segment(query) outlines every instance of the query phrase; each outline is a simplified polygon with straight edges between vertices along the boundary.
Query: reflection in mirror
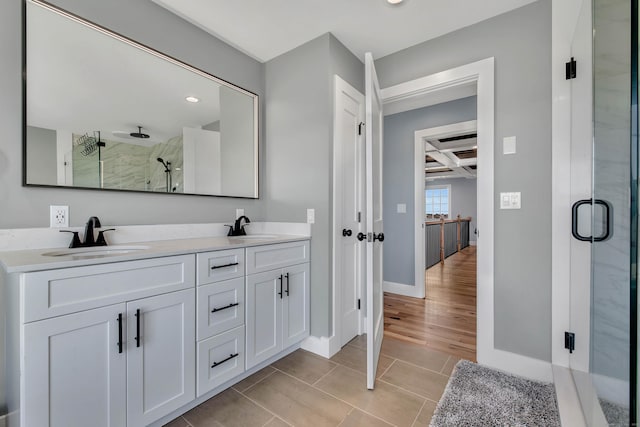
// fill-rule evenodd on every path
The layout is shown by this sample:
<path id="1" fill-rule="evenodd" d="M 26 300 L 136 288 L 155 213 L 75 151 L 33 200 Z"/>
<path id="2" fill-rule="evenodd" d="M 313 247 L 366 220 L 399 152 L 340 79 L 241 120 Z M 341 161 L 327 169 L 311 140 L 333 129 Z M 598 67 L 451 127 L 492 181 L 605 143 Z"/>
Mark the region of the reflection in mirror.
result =
<path id="1" fill-rule="evenodd" d="M 27 4 L 25 61 L 26 65 L 25 184 L 139 191 L 213 195 L 258 198 L 258 127 L 257 120 L 258 96 L 101 28 L 37 0 L 29 0 Z"/>

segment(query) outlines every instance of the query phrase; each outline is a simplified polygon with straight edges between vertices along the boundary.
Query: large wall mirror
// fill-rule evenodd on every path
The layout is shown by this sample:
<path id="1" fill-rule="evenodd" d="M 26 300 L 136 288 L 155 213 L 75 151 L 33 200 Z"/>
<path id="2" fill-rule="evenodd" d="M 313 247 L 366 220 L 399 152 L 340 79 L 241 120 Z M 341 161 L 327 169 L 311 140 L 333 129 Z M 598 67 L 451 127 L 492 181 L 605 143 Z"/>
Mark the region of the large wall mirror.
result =
<path id="1" fill-rule="evenodd" d="M 39 1 L 26 0 L 26 42 L 25 51 L 26 79 L 24 143 L 24 185 L 31 185 L 257 198 L 258 194 L 258 96 L 252 93 Z"/>

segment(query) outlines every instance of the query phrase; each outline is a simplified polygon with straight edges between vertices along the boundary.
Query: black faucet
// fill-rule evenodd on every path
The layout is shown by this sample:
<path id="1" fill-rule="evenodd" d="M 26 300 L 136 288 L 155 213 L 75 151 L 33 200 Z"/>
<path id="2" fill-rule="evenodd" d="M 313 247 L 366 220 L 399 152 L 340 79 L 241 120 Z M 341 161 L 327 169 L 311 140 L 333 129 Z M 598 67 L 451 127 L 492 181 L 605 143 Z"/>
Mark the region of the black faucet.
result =
<path id="1" fill-rule="evenodd" d="M 88 247 L 99 246 L 108 246 L 104 236 L 104 232 L 115 230 L 115 229 L 100 230 L 97 240 L 94 236 L 94 228 L 101 228 L 101 224 L 99 218 L 93 215 L 86 223 L 85 230 L 84 242 L 81 241 L 77 232 L 66 230 L 60 230 L 60 232 L 68 232 L 73 234 L 72 240 L 68 248 Z"/>
<path id="2" fill-rule="evenodd" d="M 87 246 L 87 247 L 96 245 L 94 234 L 94 228 L 101 228 L 101 224 L 99 218 L 95 216 L 89 218 L 86 224 L 85 229 L 84 241 L 83 246 Z"/>
<path id="3" fill-rule="evenodd" d="M 243 215 L 238 218 L 235 222 L 233 226 L 229 225 L 225 225 L 230 228 L 228 234 L 228 236 L 241 236 L 246 235 L 246 232 L 244 228 L 246 224 L 250 223 L 251 222 L 249 218 L 248 217 Z M 243 219 L 245 220 L 245 224 L 241 225 Z"/>

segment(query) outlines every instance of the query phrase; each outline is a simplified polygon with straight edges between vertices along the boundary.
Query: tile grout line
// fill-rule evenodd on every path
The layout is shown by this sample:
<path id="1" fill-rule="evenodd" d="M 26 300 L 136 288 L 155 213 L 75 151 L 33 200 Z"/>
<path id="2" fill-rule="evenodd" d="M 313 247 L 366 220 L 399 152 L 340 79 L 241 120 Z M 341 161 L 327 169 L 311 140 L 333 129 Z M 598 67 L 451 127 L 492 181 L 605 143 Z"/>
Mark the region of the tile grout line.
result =
<path id="1" fill-rule="evenodd" d="M 427 368 L 407 361 L 402 359 L 397 358 L 397 360 L 401 362 L 423 370 L 449 378 L 451 376 L 446 374 L 442 372 Z M 443 368 L 441 369 L 444 369 L 444 365 Z M 471 362 L 474 363 L 476 362 Z"/>
<path id="2" fill-rule="evenodd" d="M 400 390 L 404 391 L 421 399 L 426 399 L 433 400 L 417 393 L 394 384 L 382 379 L 378 378 L 377 381 L 379 381 L 383 383 L 396 388 Z"/>
<path id="3" fill-rule="evenodd" d="M 265 427 L 267 425 L 276 418 L 274 414 L 270 419 L 263 424 L 262 427 Z"/>
<path id="4" fill-rule="evenodd" d="M 272 417 L 269 421 L 273 420 L 273 418 L 277 418 L 281 420 L 291 427 L 291 424 L 282 417 L 277 414 L 264 406 L 258 402 L 242 392 L 237 392 L 240 394 L 248 400 L 253 403 L 257 406 L 263 409 L 272 415 Z"/>
<path id="5" fill-rule="evenodd" d="M 339 427 L 343 425 L 345 421 L 356 409 L 357 408 L 353 407 L 352 408 L 346 415 L 343 420 L 339 423 L 337 427 Z"/>
<path id="6" fill-rule="evenodd" d="M 187 426 L 193 427 L 193 426 L 184 416 L 180 416 L 180 418 L 181 418 L 189 425 Z"/>
<path id="7" fill-rule="evenodd" d="M 413 427 L 415 426 L 417 421 L 420 416 L 420 415 L 426 404 L 426 398 L 422 405 L 415 418 L 414 419 L 413 424 L 412 422 L 411 427 Z"/>
<path id="8" fill-rule="evenodd" d="M 268 374 L 267 375 L 256 382 L 242 391 L 241 391 L 236 388 L 235 389 L 235 384 L 231 387 L 239 393 L 243 394 L 247 391 L 266 379 L 267 378 L 271 376 L 277 369 L 271 366 L 272 365 L 267 365 L 271 367 L 272 367 L 273 371 Z M 260 372 L 259 370 L 255 373 Z"/>
<path id="9" fill-rule="evenodd" d="M 314 386 L 323 379 L 334 371 L 340 365 L 336 362 L 331 362 L 335 364 L 336 365 L 332 367 L 332 369 L 323 375 L 310 385 L 313 386 Z"/>
<path id="10" fill-rule="evenodd" d="M 392 366 L 394 366 L 396 362 L 396 361 L 400 359 L 397 359 L 393 358 L 392 361 L 386 369 L 380 374 L 379 378 L 381 378 L 390 370 Z"/>
<path id="11" fill-rule="evenodd" d="M 446 361 L 445 363 L 439 372 L 443 374 L 445 373 L 443 371 L 451 359 L 452 357 L 453 356 L 449 356 Z"/>

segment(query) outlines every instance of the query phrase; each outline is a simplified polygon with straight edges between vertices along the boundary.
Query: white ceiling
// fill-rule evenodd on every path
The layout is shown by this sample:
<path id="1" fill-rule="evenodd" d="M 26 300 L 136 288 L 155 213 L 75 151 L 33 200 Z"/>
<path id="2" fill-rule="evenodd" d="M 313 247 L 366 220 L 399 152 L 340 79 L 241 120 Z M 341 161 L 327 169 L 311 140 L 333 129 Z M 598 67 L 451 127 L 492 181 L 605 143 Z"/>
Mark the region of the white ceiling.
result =
<path id="1" fill-rule="evenodd" d="M 330 31 L 357 56 L 362 60 L 366 51 L 371 51 L 376 59 L 419 43 L 442 35 L 531 3 L 537 0 L 406 0 L 398 6 L 391 6 L 384 0 L 247 0 L 222 1 L 201 0 L 152 0 L 258 60 L 265 62 Z"/>

